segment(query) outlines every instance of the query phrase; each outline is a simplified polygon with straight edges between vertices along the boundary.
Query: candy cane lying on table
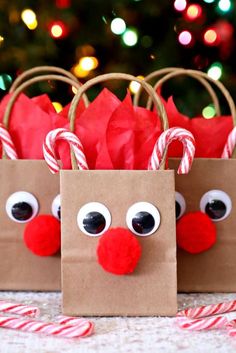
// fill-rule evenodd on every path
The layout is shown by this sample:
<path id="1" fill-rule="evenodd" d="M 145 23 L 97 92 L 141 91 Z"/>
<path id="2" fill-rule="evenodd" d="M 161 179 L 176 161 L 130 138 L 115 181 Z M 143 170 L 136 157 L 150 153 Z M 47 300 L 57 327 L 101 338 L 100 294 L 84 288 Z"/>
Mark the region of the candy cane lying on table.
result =
<path id="1" fill-rule="evenodd" d="M 59 323 L 60 324 L 74 325 L 78 326 L 83 325 L 85 321 L 87 321 L 86 319 L 78 317 L 73 317 L 61 315 L 61 316 L 56 317 L 55 322 Z"/>
<path id="2" fill-rule="evenodd" d="M 0 140 L 2 143 L 3 149 L 5 152 L 8 158 L 12 160 L 18 159 L 18 158 L 15 147 L 13 143 L 10 135 L 6 128 L 1 124 L 0 125 Z"/>
<path id="3" fill-rule="evenodd" d="M 0 312 L 15 314 L 23 316 L 27 316 L 34 317 L 39 314 L 39 309 L 37 308 L 39 307 L 22 304 L 9 302 L 0 300 Z"/>
<path id="4" fill-rule="evenodd" d="M 58 173 L 60 168 L 56 158 L 55 149 L 55 145 L 58 140 L 64 140 L 69 143 L 74 153 L 77 163 L 79 169 L 83 170 L 87 170 L 88 168 L 82 145 L 78 137 L 73 133 L 66 129 L 62 128 L 58 128 L 51 131 L 47 134 L 43 145 L 43 149 L 44 157 L 52 173 Z"/>
<path id="5" fill-rule="evenodd" d="M 85 337 L 89 335 L 93 332 L 94 324 L 88 321 L 84 321 L 84 323 L 78 326 L 74 325 L 63 325 L 55 323 L 49 322 L 45 322 L 23 318 L 7 317 L 0 316 L 0 327 L 18 330 L 28 332 L 42 333 L 48 335 L 57 336 L 65 338 L 76 338 Z"/>
<path id="6" fill-rule="evenodd" d="M 196 308 L 189 308 L 182 311 L 178 313 L 176 319 L 177 323 L 181 328 L 191 330 L 206 330 L 220 328 L 228 328 L 228 327 L 232 328 L 231 332 L 235 331 L 236 336 L 236 325 L 232 325 L 235 320 L 230 321 L 225 317 L 221 315 L 216 317 L 216 315 L 229 313 L 235 311 L 236 311 L 236 300 L 227 302 L 209 305 L 205 306 L 201 306 Z"/>
<path id="7" fill-rule="evenodd" d="M 193 160 L 195 152 L 195 141 L 193 136 L 190 132 L 185 129 L 174 127 L 163 132 L 158 139 L 156 143 L 150 160 L 148 170 L 158 170 L 163 159 L 165 153 L 168 147 L 174 140 L 178 140 L 182 142 L 184 148 L 183 152 L 183 156 L 178 169 L 177 174 L 187 174 L 191 167 Z"/>
<path id="8" fill-rule="evenodd" d="M 221 158 L 223 158 L 227 159 L 231 158 L 236 145 L 236 128 L 235 126 L 228 136 L 228 138 L 223 151 L 222 154 Z"/>

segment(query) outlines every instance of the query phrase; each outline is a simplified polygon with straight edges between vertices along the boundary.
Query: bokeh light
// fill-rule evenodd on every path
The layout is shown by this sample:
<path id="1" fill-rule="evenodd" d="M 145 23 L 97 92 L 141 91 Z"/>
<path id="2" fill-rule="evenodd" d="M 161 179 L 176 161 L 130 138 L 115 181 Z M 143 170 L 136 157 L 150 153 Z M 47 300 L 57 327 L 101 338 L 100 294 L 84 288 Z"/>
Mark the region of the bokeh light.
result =
<path id="1" fill-rule="evenodd" d="M 192 4 L 187 8 L 186 15 L 189 20 L 194 20 L 198 18 L 202 15 L 202 9 L 200 5 L 196 4 Z"/>
<path id="2" fill-rule="evenodd" d="M 24 9 L 21 14 L 21 18 L 22 20 L 29 29 L 32 30 L 36 29 L 36 28 L 38 24 L 35 12 L 33 10 L 29 9 Z"/>
<path id="3" fill-rule="evenodd" d="M 60 104 L 62 103 L 56 102 L 52 102 L 52 104 L 54 107 L 57 113 L 61 112 L 63 108 L 64 107 Z"/>
<path id="4" fill-rule="evenodd" d="M 216 111 L 213 105 L 209 104 L 211 105 L 206 106 L 202 111 L 202 115 L 205 119 L 209 119 L 213 118 L 216 114 Z"/>
<path id="5" fill-rule="evenodd" d="M 218 37 L 216 31 L 213 29 L 207 29 L 204 34 L 203 39 L 204 37 L 204 42 L 208 45 L 214 45 L 218 43 Z"/>
<path id="6" fill-rule="evenodd" d="M 130 46 L 135 46 L 137 44 L 138 40 L 138 36 L 136 30 L 132 29 L 128 29 L 123 33 L 122 38 L 122 39 L 125 45 Z"/>
<path id="7" fill-rule="evenodd" d="M 231 1 L 229 0 L 220 0 L 218 4 L 219 11 L 220 9 L 223 12 L 228 12 L 231 8 Z"/>
<path id="8" fill-rule="evenodd" d="M 185 10 L 187 5 L 187 4 L 186 0 L 175 0 L 174 4 L 174 8 L 178 11 L 180 11 L 180 12 Z"/>
<path id="9" fill-rule="evenodd" d="M 188 31 L 185 30 L 183 31 L 179 34 L 178 39 L 179 43 L 185 46 L 189 45 L 191 43 L 192 39 L 192 34 Z"/>
<path id="10" fill-rule="evenodd" d="M 68 28 L 65 24 L 64 22 L 60 21 L 55 21 L 51 23 L 50 23 L 49 27 L 49 31 L 51 36 L 52 37 L 56 39 L 61 39 L 67 36 L 68 34 Z"/>
<path id="11" fill-rule="evenodd" d="M 202 0 L 206 3 L 212 3 L 216 0 Z"/>
<path id="12" fill-rule="evenodd" d="M 12 82 L 12 77 L 10 75 L 6 74 L 2 74 L 1 76 L 0 74 L 0 89 L 4 90 L 8 90 Z"/>
<path id="13" fill-rule="evenodd" d="M 124 20 L 121 18 L 116 18 L 112 20 L 111 25 L 111 31 L 115 34 L 120 35 L 125 32 L 126 28 L 126 24 Z"/>
<path id="14" fill-rule="evenodd" d="M 79 64 L 83 70 L 88 71 L 90 71 L 96 68 L 97 68 L 98 64 L 98 61 L 96 57 L 84 57 L 80 59 Z"/>
<path id="15" fill-rule="evenodd" d="M 140 86 L 141 86 L 139 82 L 135 81 L 131 81 L 129 85 L 129 89 L 131 93 L 136 94 L 140 88 Z M 141 79 L 145 79 L 144 78 L 143 76 L 137 76 L 137 78 Z"/>
<path id="16" fill-rule="evenodd" d="M 216 62 L 212 64 L 210 68 L 209 68 L 207 72 L 208 76 L 215 80 L 219 80 L 221 78 L 222 74 L 222 64 L 218 62 Z"/>
<path id="17" fill-rule="evenodd" d="M 4 37 L 0 35 L 0 47 L 2 45 L 4 41 Z"/>

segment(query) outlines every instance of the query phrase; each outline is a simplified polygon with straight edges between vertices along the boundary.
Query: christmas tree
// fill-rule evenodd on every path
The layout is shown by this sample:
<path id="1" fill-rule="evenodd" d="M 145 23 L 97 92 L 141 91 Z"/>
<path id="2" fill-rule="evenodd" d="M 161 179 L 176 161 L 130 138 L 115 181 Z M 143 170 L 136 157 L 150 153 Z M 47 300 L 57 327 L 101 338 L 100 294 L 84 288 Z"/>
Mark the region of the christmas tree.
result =
<path id="1" fill-rule="evenodd" d="M 220 79 L 236 99 L 236 68 L 234 64 L 234 58 L 236 54 L 235 43 L 236 9 L 232 0 L 206 0 L 202 1 L 178 0 L 172 1 L 156 0 L 56 0 L 50 1 L 38 0 L 12 1 L 0 0 L 0 91 L 1 97 L 6 93 L 11 83 L 19 73 L 28 68 L 38 65 L 53 65 L 62 67 L 74 73 L 82 83 L 98 74 L 110 72 L 125 72 L 138 76 L 144 76 L 152 71 L 168 66 L 175 66 L 203 70 L 216 79 Z M 183 105 L 186 113 L 192 115 L 198 113 L 200 96 L 202 100 L 201 108 L 209 103 L 209 99 L 203 90 L 199 90 L 199 86 L 190 79 L 177 78 L 163 90 L 164 94 L 169 95 L 177 87 L 176 96 L 179 105 Z M 31 88 L 32 93 L 48 92 L 63 104 L 71 99 L 73 92 L 68 89 L 65 94 L 64 87 L 40 83 L 37 88 Z M 122 91 L 122 85 L 112 82 L 107 84 L 118 94 Z M 92 90 L 92 95 L 96 94 L 98 88 Z M 196 102 L 196 91 L 199 97 Z"/>

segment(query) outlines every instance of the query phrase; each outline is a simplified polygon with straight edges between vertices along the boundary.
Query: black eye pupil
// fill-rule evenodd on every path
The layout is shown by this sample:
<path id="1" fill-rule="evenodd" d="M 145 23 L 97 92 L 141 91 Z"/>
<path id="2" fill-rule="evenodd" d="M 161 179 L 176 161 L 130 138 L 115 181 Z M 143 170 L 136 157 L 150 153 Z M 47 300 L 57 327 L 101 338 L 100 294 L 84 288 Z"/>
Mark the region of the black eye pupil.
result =
<path id="1" fill-rule="evenodd" d="M 176 219 L 180 216 L 181 212 L 181 207 L 179 203 L 180 202 L 175 201 L 175 207 Z"/>
<path id="2" fill-rule="evenodd" d="M 61 219 L 61 206 L 59 206 L 58 209 L 57 214 L 59 219 Z"/>
<path id="3" fill-rule="evenodd" d="M 31 205 L 26 202 L 18 202 L 12 206 L 12 211 L 11 209 L 12 215 L 16 220 L 22 221 L 25 221 L 31 218 L 33 214 L 33 210 Z"/>
<path id="4" fill-rule="evenodd" d="M 137 233 L 142 234 L 147 234 L 152 231 L 155 225 L 155 221 L 153 216 L 150 213 L 142 211 L 136 214 L 132 220 L 132 224 L 133 228 Z"/>
<path id="5" fill-rule="evenodd" d="M 220 200 L 210 200 L 212 201 L 208 202 L 205 208 L 205 211 L 211 219 L 219 219 L 223 217 L 226 213 L 226 207 L 225 203 Z"/>
<path id="6" fill-rule="evenodd" d="M 104 229 L 106 225 L 106 221 L 104 217 L 101 213 L 97 212 L 93 211 L 95 212 L 89 212 L 83 220 L 83 224 L 84 228 L 88 233 L 93 234 L 97 234 L 101 233 Z"/>

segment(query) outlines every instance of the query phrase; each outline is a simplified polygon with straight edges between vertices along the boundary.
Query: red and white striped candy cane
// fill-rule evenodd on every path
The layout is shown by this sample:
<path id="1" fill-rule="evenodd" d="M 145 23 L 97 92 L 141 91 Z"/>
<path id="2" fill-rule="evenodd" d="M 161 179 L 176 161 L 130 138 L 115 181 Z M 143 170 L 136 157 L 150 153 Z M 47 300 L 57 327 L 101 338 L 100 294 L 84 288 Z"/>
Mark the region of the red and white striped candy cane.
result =
<path id="1" fill-rule="evenodd" d="M 150 160 L 148 170 L 158 170 L 163 159 L 165 153 L 168 147 L 174 140 L 178 140 L 182 142 L 184 148 L 183 151 L 183 156 L 179 167 L 177 173 L 180 174 L 187 174 L 191 167 L 193 160 L 195 152 L 195 141 L 193 136 L 188 130 L 176 127 L 173 127 L 163 132 L 158 139 L 153 151 L 152 155 Z"/>
<path id="2" fill-rule="evenodd" d="M 10 135 L 6 128 L 1 124 L 0 125 L 0 140 L 2 143 L 3 149 L 9 159 L 14 160 L 18 159 L 17 152 L 16 154 L 16 149 L 14 145 Z"/>
<path id="3" fill-rule="evenodd" d="M 83 318 L 78 317 L 74 317 L 61 315 L 62 316 L 59 316 L 55 318 L 55 322 L 59 323 L 60 324 L 72 325 L 79 326 L 85 324 L 83 323 L 87 321 L 87 320 Z"/>
<path id="4" fill-rule="evenodd" d="M 225 145 L 224 150 L 223 150 L 221 158 L 223 158 L 227 159 L 231 158 L 236 145 L 236 128 L 235 126 L 228 136 L 227 141 Z"/>
<path id="5" fill-rule="evenodd" d="M 4 301 L 0 301 L 0 312 L 15 314 L 23 316 L 27 316 L 34 317 L 39 314 L 39 310 L 38 307 L 34 306 L 27 305 L 23 304 L 16 303 Z"/>
<path id="6" fill-rule="evenodd" d="M 58 172 L 60 168 L 56 158 L 55 147 L 56 141 L 60 140 L 64 140 L 68 142 L 74 152 L 77 163 L 79 169 L 83 170 L 87 170 L 88 168 L 82 145 L 78 137 L 73 133 L 66 129 L 62 128 L 58 128 L 51 131 L 47 134 L 44 142 L 43 147 L 44 158 L 48 165 L 50 170 L 54 174 Z"/>
<path id="7" fill-rule="evenodd" d="M 224 314 L 236 311 L 236 300 L 227 302 L 202 306 L 194 308 L 189 308 L 179 312 L 177 315 L 177 323 L 181 328 L 191 330 L 206 330 L 220 328 L 224 328 L 228 327 L 229 323 L 228 319 L 220 314 Z M 233 320 L 230 322 L 232 323 L 235 321 Z M 234 328 L 236 333 L 235 326 Z"/>
<path id="8" fill-rule="evenodd" d="M 87 321 L 84 322 L 83 325 L 75 326 L 77 325 L 63 325 L 55 323 L 49 322 L 45 322 L 23 318 L 8 317 L 4 317 L 0 316 L 0 327 L 12 329 L 29 332 L 42 333 L 48 335 L 56 336 L 66 338 L 76 338 L 85 337 L 89 335 L 93 332 L 93 325 L 91 322 Z"/>

